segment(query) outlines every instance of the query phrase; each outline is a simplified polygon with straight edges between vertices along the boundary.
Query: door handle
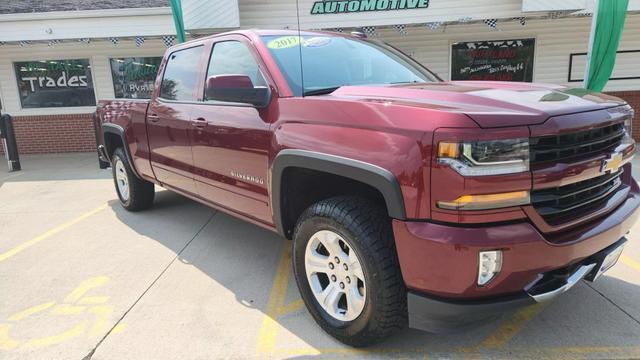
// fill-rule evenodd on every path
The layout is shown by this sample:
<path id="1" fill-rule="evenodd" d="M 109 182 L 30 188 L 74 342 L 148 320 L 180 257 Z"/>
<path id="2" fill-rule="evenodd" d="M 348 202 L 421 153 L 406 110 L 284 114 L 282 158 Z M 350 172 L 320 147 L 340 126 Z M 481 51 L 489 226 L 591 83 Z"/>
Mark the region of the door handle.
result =
<path id="1" fill-rule="evenodd" d="M 147 117 L 148 120 L 152 122 L 154 122 L 154 123 L 159 121 L 159 116 L 156 114 L 148 114 Z"/>
<path id="2" fill-rule="evenodd" d="M 200 128 L 206 127 L 207 125 L 208 124 L 206 119 L 202 118 L 196 118 L 198 119 L 193 119 L 191 122 L 193 126 Z"/>

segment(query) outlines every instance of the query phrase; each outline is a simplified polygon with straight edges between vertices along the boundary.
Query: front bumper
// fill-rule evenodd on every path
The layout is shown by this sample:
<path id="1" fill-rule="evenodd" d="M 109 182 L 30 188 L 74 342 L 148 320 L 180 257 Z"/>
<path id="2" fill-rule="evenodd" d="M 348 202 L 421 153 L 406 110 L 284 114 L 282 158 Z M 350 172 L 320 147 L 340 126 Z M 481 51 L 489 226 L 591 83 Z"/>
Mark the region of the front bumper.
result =
<path id="1" fill-rule="evenodd" d="M 582 261 L 565 268 L 558 269 L 539 276 L 520 293 L 495 298 L 479 300 L 448 300 L 436 298 L 414 292 L 408 292 L 409 327 L 432 332 L 445 332 L 473 327 L 499 316 L 507 311 L 552 300 L 569 290 L 581 280 L 595 281 L 600 275 L 611 267 L 614 263 L 605 264 L 605 259 L 613 256 L 616 262 L 627 240 L 623 237 L 614 244 Z"/>
<path id="2" fill-rule="evenodd" d="M 532 224 L 528 222 L 468 227 L 426 222 L 405 222 L 394 220 L 393 227 L 400 264 L 404 280 L 409 292 L 409 303 L 412 326 L 433 331 L 440 331 L 459 326 L 444 326 L 456 319 L 464 320 L 457 323 L 470 324 L 486 319 L 478 313 L 501 313 L 508 309 L 532 304 L 536 301 L 525 291 L 543 275 L 561 269 L 576 269 L 597 254 L 609 248 L 625 236 L 640 214 L 640 190 L 636 181 L 631 181 L 629 195 L 615 210 L 593 222 L 579 227 L 566 234 L 562 242 L 552 242 Z M 501 250 L 503 254 L 502 271 L 485 286 L 477 286 L 479 251 Z"/>

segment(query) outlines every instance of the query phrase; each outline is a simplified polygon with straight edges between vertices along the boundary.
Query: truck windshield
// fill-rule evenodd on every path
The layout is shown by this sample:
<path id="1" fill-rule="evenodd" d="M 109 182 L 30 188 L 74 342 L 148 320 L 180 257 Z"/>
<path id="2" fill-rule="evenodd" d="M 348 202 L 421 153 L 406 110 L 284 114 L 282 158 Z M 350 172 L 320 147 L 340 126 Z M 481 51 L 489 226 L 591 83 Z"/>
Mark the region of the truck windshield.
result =
<path id="1" fill-rule="evenodd" d="M 352 38 L 321 35 L 304 35 L 300 36 L 262 36 L 263 41 L 275 60 L 296 96 L 304 95 L 309 96 L 329 93 L 341 86 L 350 85 L 362 85 L 433 82 L 440 80 L 435 76 L 412 60 L 391 47 L 384 44 Z M 300 52 L 302 52 L 302 68 L 300 64 Z M 303 73 L 301 77 L 301 68 Z"/>

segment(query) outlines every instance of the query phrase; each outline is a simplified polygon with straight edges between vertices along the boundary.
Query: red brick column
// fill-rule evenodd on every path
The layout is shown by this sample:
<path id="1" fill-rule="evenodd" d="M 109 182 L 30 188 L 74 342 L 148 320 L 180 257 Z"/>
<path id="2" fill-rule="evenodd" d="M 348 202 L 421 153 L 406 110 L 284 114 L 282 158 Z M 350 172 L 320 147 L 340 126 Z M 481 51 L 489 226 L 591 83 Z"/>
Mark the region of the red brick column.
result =
<path id="1" fill-rule="evenodd" d="M 19 153 L 24 154 L 61 153 L 95 151 L 95 136 L 91 114 L 74 114 L 70 115 L 15 116 L 12 117 L 18 145 Z M 3 152 L 1 145 L 0 147 L 0 153 Z"/>
<path id="2" fill-rule="evenodd" d="M 607 94 L 621 98 L 628 102 L 635 110 L 635 117 L 633 121 L 633 138 L 638 142 L 640 142 L 640 90 L 633 91 L 607 92 Z"/>

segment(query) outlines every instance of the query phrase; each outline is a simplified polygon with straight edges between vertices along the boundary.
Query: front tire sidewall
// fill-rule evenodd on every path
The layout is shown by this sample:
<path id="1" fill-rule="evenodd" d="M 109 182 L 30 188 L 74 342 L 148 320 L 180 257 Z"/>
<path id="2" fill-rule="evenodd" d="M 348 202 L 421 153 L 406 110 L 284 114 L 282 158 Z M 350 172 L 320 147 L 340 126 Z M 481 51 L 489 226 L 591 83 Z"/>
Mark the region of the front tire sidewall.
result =
<path id="1" fill-rule="evenodd" d="M 376 301 L 374 297 L 376 286 L 375 276 L 370 275 L 375 273 L 371 266 L 365 259 L 363 250 L 350 232 L 334 220 L 321 217 L 313 217 L 302 223 L 296 234 L 293 247 L 293 255 L 292 259 L 295 276 L 302 298 L 313 317 L 322 327 L 331 332 L 335 332 L 344 337 L 352 337 L 365 330 L 372 316 Z M 328 230 L 336 233 L 346 240 L 351 248 L 355 251 L 363 270 L 366 286 L 365 304 L 361 314 L 354 320 L 345 322 L 334 318 L 323 309 L 316 299 L 310 287 L 305 268 L 305 253 L 307 245 L 313 235 L 320 230 Z"/>

